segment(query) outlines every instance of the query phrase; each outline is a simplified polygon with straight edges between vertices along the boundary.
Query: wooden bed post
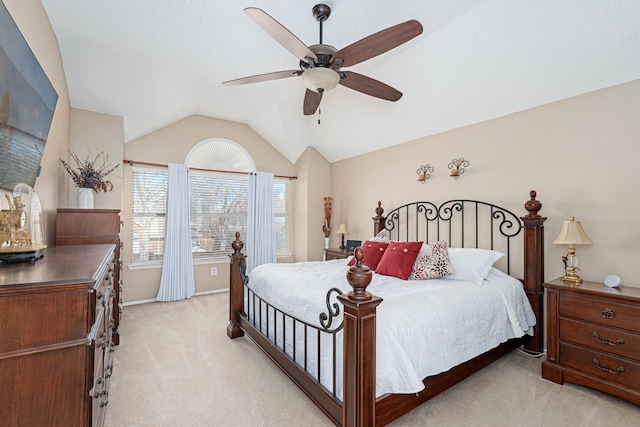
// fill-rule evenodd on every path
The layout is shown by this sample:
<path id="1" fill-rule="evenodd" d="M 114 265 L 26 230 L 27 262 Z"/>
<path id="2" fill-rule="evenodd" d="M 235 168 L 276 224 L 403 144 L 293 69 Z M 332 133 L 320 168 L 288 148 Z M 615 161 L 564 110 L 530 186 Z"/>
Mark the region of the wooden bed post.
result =
<path id="1" fill-rule="evenodd" d="M 358 247 L 355 251 L 356 264 L 350 268 L 347 274 L 347 281 L 354 289 L 347 294 L 337 296 L 344 306 L 343 341 L 344 346 L 343 367 L 343 412 L 342 425 L 350 427 L 375 425 L 376 383 L 376 308 L 382 302 L 381 298 L 372 295 L 365 290 L 372 280 L 372 273 L 368 267 L 362 264 L 363 254 L 362 248 Z"/>
<path id="2" fill-rule="evenodd" d="M 383 214 L 384 210 L 381 206 L 381 201 L 378 201 L 378 206 L 375 210 L 376 214 L 376 216 L 372 218 L 374 222 L 374 236 L 377 236 L 379 232 L 381 232 L 385 227 L 385 217 L 381 215 Z"/>
<path id="3" fill-rule="evenodd" d="M 541 209 L 542 205 L 536 198 L 537 192 L 533 190 L 530 193 L 530 199 L 524 204 L 529 214 L 521 218 L 524 223 L 524 285 L 527 296 L 536 316 L 537 321 L 534 331 L 534 335 L 530 340 L 525 343 L 524 349 L 535 352 L 542 352 L 544 347 L 543 331 L 544 331 L 543 303 L 544 261 L 544 221 L 548 218 L 539 216 L 537 212 Z"/>
<path id="4" fill-rule="evenodd" d="M 232 247 L 235 253 L 229 255 L 230 259 L 230 292 L 229 323 L 227 327 L 227 335 L 233 339 L 245 335 L 239 325 L 238 313 L 242 311 L 244 287 L 246 268 L 246 261 L 245 256 L 241 252 L 243 248 L 243 243 L 239 238 L 241 233 L 237 232 L 235 234 L 236 240 L 232 243 Z"/>

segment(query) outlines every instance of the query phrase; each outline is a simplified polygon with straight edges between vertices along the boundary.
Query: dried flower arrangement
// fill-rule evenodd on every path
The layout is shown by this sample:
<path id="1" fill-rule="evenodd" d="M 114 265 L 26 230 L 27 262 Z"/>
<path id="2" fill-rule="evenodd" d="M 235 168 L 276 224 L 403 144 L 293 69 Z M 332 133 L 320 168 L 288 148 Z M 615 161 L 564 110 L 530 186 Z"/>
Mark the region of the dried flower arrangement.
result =
<path id="1" fill-rule="evenodd" d="M 89 154 L 83 159 L 74 153 L 70 151 L 70 156 L 76 166 L 75 169 L 63 160 L 60 160 L 66 171 L 71 177 L 77 188 L 90 188 L 97 192 L 104 191 L 105 193 L 113 189 L 113 185 L 111 181 L 105 180 L 105 177 L 115 170 L 120 165 L 117 164 L 111 168 L 108 164 L 108 158 L 104 151 L 99 152 L 92 160 L 91 154 Z"/>
<path id="2" fill-rule="evenodd" d="M 324 223 L 322 228 L 324 233 L 325 238 L 329 238 L 332 230 L 330 223 L 331 223 L 332 201 L 332 197 L 324 197 Z"/>

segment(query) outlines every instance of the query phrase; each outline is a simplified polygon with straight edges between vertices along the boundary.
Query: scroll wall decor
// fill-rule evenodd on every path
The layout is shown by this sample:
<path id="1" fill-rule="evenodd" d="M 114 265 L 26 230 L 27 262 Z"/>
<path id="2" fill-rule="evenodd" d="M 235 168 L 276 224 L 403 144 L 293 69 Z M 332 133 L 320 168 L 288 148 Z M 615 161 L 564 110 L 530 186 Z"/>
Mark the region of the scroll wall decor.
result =
<path id="1" fill-rule="evenodd" d="M 465 168 L 469 166 L 469 162 L 462 157 L 456 159 L 452 159 L 451 163 L 448 164 L 448 167 L 451 171 L 450 176 L 457 180 L 461 174 L 462 175 L 465 171 Z"/>
<path id="2" fill-rule="evenodd" d="M 431 177 L 431 173 L 434 173 L 434 168 L 429 164 L 425 164 L 427 165 L 421 165 L 416 172 L 418 176 L 417 180 L 423 184 Z"/>

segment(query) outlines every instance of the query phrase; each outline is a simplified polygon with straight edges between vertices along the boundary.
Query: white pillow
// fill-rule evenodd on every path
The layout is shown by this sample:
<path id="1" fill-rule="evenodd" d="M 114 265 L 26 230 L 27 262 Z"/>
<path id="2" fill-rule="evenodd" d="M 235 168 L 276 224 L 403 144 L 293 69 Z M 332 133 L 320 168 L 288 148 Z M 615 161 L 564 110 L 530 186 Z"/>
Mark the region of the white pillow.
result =
<path id="1" fill-rule="evenodd" d="M 470 248 L 449 248 L 448 250 L 451 266 L 455 269 L 453 273 L 441 278 L 455 280 L 470 282 L 481 285 L 489 273 L 494 263 L 506 254 L 493 250 Z"/>

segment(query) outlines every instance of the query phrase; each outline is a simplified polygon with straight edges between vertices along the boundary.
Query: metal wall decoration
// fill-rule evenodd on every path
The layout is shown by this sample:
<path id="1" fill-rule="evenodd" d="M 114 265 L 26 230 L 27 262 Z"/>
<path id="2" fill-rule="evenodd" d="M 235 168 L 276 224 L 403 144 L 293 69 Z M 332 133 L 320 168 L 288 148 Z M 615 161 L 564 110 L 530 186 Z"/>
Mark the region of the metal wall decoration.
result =
<path id="1" fill-rule="evenodd" d="M 416 172 L 418 176 L 417 180 L 423 184 L 432 176 L 430 174 L 434 172 L 434 168 L 429 164 L 425 165 L 421 165 Z"/>
<path id="2" fill-rule="evenodd" d="M 465 168 L 469 166 L 469 162 L 462 157 L 461 158 L 455 159 L 455 158 L 448 164 L 448 168 L 451 170 L 450 175 L 456 179 L 458 179 L 460 175 L 464 174 Z"/>

